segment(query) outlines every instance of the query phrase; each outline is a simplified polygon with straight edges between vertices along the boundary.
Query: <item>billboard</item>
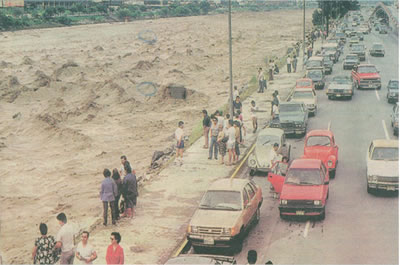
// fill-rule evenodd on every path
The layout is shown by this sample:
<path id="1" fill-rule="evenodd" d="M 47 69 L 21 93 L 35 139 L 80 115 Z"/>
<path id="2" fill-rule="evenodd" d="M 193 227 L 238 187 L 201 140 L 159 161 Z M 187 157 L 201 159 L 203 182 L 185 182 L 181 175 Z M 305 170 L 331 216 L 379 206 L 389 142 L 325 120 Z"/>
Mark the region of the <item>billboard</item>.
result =
<path id="1" fill-rule="evenodd" d="M 24 0 L 0 0 L 0 7 L 24 7 Z"/>

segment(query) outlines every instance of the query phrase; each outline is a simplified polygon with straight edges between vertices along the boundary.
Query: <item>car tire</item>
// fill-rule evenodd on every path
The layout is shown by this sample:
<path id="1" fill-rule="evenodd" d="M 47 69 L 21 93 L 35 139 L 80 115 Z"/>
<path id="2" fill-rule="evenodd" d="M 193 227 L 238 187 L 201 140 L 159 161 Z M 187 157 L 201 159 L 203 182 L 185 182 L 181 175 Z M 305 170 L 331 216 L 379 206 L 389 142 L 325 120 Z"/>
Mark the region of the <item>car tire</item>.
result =
<path id="1" fill-rule="evenodd" d="M 329 172 L 329 177 L 332 179 L 334 179 L 336 174 L 336 167 L 335 169 Z"/>
<path id="2" fill-rule="evenodd" d="M 325 212 L 325 208 L 319 217 L 319 221 L 320 219 L 321 221 L 325 219 L 325 214 L 326 216 Z"/>
<path id="3" fill-rule="evenodd" d="M 250 173 L 249 171 L 250 176 L 254 176 L 256 174 L 256 170 L 252 169 L 251 168 Z"/>
<path id="4" fill-rule="evenodd" d="M 233 244 L 232 249 L 233 254 L 236 254 L 241 252 L 243 247 L 243 242 L 244 232 L 245 232 L 243 228 L 244 227 L 242 227 L 238 236 L 236 240 Z"/>
<path id="5" fill-rule="evenodd" d="M 261 215 L 260 212 L 260 207 L 259 205 L 255 213 L 255 217 L 254 221 L 255 219 L 255 224 L 258 224 L 260 220 Z"/>

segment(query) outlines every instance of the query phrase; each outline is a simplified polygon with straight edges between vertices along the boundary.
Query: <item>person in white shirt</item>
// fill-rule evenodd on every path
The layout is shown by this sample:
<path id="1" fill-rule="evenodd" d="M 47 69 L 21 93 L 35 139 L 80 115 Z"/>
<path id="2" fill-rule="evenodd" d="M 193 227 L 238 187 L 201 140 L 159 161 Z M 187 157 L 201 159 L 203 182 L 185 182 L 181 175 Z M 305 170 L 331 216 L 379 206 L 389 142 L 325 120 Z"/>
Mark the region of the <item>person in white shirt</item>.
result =
<path id="1" fill-rule="evenodd" d="M 271 168 L 277 161 L 281 161 L 281 157 L 279 153 L 280 153 L 279 146 L 279 144 L 278 143 L 274 143 L 273 148 L 273 157 L 271 161 Z"/>
<path id="2" fill-rule="evenodd" d="M 85 231 L 83 232 L 82 233 L 82 240 L 78 245 L 76 251 L 76 257 L 80 262 L 76 263 L 79 264 L 92 264 L 95 259 L 97 258 L 97 254 L 92 245 L 88 243 L 89 236 L 89 232 Z"/>
<path id="3" fill-rule="evenodd" d="M 276 105 L 274 104 L 272 108 L 272 119 L 274 120 L 279 118 L 279 109 L 278 105 Z"/>
<path id="4" fill-rule="evenodd" d="M 236 131 L 234 127 L 233 126 L 233 120 L 229 120 L 228 131 L 227 133 L 228 135 L 227 147 L 229 155 L 229 161 L 227 165 L 232 165 L 232 161 L 235 157 L 235 149 L 236 135 Z"/>
<path id="5" fill-rule="evenodd" d="M 259 68 L 258 73 L 257 80 L 258 78 L 259 84 L 259 88 L 258 93 L 263 93 L 264 91 L 264 81 L 265 79 L 264 74 L 262 68 Z"/>
<path id="6" fill-rule="evenodd" d="M 236 99 L 237 96 L 239 96 L 239 92 L 236 85 L 235 87 L 234 85 L 233 94 L 233 100 Z"/>
<path id="7" fill-rule="evenodd" d="M 230 114 L 226 114 L 224 121 L 223 128 L 225 136 L 226 135 L 229 133 L 227 133 L 229 126 Z"/>
<path id="8" fill-rule="evenodd" d="M 175 138 L 177 142 L 176 149 L 177 147 L 176 153 L 176 157 L 177 161 L 181 166 L 183 163 L 182 159 L 183 161 L 184 142 L 184 133 L 183 129 L 184 123 L 183 121 L 179 121 L 178 123 L 178 127 L 175 132 Z"/>
<path id="9" fill-rule="evenodd" d="M 291 58 L 289 55 L 287 58 L 287 72 L 290 73 L 291 73 Z"/>
<path id="10" fill-rule="evenodd" d="M 119 171 L 121 177 L 124 176 L 126 176 L 126 171 L 125 173 L 124 165 L 127 160 L 127 157 L 124 155 L 123 155 L 120 157 L 122 166 L 121 167 Z"/>
<path id="11" fill-rule="evenodd" d="M 59 213 L 56 218 L 61 226 L 61 227 L 56 237 L 56 242 L 55 248 L 61 248 L 61 251 L 60 264 L 73 264 L 75 254 L 74 253 L 74 244 L 73 240 L 74 236 L 73 227 L 69 224 L 67 224 L 67 218 L 65 214 L 63 213 Z"/>

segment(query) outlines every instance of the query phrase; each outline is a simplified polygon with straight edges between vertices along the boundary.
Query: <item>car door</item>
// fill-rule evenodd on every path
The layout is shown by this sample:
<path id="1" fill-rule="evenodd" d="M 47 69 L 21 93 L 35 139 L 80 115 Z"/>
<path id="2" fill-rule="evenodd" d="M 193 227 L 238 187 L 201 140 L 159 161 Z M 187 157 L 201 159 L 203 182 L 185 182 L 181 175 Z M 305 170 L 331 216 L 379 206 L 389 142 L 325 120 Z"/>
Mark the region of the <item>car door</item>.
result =
<path id="1" fill-rule="evenodd" d="M 338 146 L 336 145 L 334 136 L 333 135 L 331 140 L 332 146 L 332 150 L 333 148 L 332 152 L 333 156 L 334 154 L 336 158 L 336 161 L 338 161 Z"/>
<path id="2" fill-rule="evenodd" d="M 245 187 L 245 189 L 248 195 L 249 199 L 249 212 L 248 212 L 250 220 L 254 215 L 258 207 L 258 204 L 257 199 L 255 195 L 256 195 L 256 191 L 252 188 L 250 184 L 247 184 Z"/>
<path id="3" fill-rule="evenodd" d="M 245 188 L 244 187 L 242 191 L 243 201 L 243 211 L 242 215 L 243 225 L 246 226 L 247 226 L 252 215 L 251 214 L 251 204 L 248 193 L 247 192 Z"/>
<path id="4" fill-rule="evenodd" d="M 285 164 L 286 169 L 287 168 L 287 163 L 281 162 L 277 162 L 272 169 L 271 173 L 270 171 L 267 178 L 274 188 L 275 192 L 280 193 L 281 193 L 285 179 L 285 177 L 281 175 L 282 173 L 283 172 L 278 172 L 278 167 L 280 167 L 280 164 Z M 287 170 L 284 171 L 285 174 Z"/>

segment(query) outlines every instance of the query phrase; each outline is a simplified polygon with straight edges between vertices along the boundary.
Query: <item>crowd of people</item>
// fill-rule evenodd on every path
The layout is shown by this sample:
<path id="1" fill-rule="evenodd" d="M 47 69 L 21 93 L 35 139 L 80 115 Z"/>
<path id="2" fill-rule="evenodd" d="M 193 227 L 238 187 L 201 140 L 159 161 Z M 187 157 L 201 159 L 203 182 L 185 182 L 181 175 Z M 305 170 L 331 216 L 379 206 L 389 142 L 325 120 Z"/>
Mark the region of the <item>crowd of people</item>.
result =
<path id="1" fill-rule="evenodd" d="M 63 213 L 59 213 L 56 218 L 61 227 L 56 236 L 48 235 L 48 228 L 44 222 L 39 225 L 40 236 L 35 240 L 34 247 L 32 251 L 32 259 L 34 264 L 54 264 L 59 261 L 62 264 L 91 264 L 97 257 L 97 252 L 89 242 L 89 237 L 90 233 L 87 231 L 83 231 L 81 237 L 81 241 L 75 249 L 74 241 L 75 232 L 72 225 L 67 222 L 67 216 Z M 138 187 L 135 173 L 125 155 L 120 157 L 122 166 L 120 169 L 114 168 L 112 172 L 107 168 L 103 170 L 103 174 L 104 178 L 100 187 L 100 199 L 103 205 L 103 225 L 107 227 L 108 221 L 108 210 L 110 207 L 111 219 L 113 226 L 121 217 L 134 218 L 138 194 Z M 107 249 L 105 262 L 108 264 L 124 264 L 124 254 L 123 249 L 119 244 L 121 240 L 121 235 L 117 232 L 112 232 L 110 237 L 111 243 Z M 121 176 L 124 176 L 122 180 Z"/>

